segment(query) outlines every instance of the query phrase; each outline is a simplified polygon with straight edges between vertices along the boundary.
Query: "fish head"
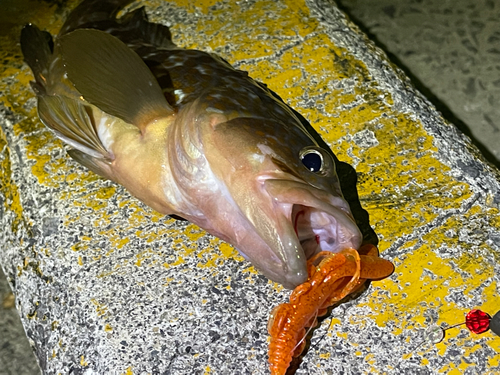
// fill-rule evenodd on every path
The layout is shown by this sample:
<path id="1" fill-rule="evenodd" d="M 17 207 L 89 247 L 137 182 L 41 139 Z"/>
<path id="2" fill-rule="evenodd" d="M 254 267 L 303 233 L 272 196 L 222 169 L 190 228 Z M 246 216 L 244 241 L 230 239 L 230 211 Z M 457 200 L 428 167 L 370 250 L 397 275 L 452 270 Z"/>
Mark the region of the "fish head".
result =
<path id="1" fill-rule="evenodd" d="M 204 145 L 205 155 L 214 175 L 223 186 L 227 196 L 237 213 L 214 229 L 220 236 L 230 242 L 268 278 L 288 288 L 294 288 L 307 280 L 307 260 L 321 251 L 339 252 L 347 248 L 359 249 L 363 237 L 353 218 L 348 204 L 343 197 L 335 167 L 335 162 L 330 152 L 320 147 L 298 121 L 288 124 L 268 119 L 239 117 L 215 126 Z M 214 219 L 221 216 L 220 212 L 214 214 Z"/>

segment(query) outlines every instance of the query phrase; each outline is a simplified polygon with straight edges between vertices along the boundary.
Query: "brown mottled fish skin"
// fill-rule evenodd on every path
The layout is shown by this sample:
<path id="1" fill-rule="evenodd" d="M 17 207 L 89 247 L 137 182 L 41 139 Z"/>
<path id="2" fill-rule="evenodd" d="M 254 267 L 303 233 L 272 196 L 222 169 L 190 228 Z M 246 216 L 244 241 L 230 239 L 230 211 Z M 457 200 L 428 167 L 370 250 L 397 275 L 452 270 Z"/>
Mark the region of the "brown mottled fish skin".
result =
<path id="1" fill-rule="evenodd" d="M 161 213 L 185 218 L 233 245 L 267 277 L 289 288 L 294 288 L 307 279 L 306 260 L 321 250 L 337 252 L 347 248 L 359 248 L 363 237 L 352 218 L 349 206 L 342 196 L 332 156 L 317 144 L 289 107 L 263 85 L 250 78 L 246 72 L 233 69 L 224 59 L 205 52 L 179 48 L 172 43 L 169 29 L 165 26 L 148 23 L 143 7 L 116 20 L 116 15 L 130 0 L 112 1 L 86 0 L 71 13 L 54 42 L 49 34 L 29 24 L 22 30 L 21 43 L 24 56 L 36 76 L 32 86 L 37 95 L 39 117 L 55 134 L 73 147 L 70 154 L 74 159 L 100 175 L 123 185 L 136 197 Z"/>

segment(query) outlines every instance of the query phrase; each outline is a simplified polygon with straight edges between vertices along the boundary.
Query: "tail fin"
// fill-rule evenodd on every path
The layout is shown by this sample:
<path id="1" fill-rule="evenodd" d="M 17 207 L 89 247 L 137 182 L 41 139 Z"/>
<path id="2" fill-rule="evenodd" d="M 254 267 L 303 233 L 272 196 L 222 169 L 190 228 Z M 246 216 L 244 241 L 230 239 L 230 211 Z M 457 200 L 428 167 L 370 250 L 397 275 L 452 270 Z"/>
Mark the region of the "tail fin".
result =
<path id="1" fill-rule="evenodd" d="M 33 89 L 37 95 L 45 94 L 45 82 L 47 81 L 49 65 L 53 49 L 53 42 L 52 37 L 49 32 L 42 31 L 32 24 L 28 24 L 22 29 L 21 36 L 21 48 L 25 60 L 32 70 L 35 78 L 35 82 L 31 82 Z"/>

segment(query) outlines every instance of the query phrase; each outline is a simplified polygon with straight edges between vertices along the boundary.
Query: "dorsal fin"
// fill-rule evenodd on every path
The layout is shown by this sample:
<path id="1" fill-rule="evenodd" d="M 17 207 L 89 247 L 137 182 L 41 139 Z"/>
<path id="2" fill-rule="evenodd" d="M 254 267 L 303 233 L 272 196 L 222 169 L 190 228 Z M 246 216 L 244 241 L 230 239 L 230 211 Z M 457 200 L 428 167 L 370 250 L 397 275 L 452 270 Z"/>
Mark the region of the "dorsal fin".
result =
<path id="1" fill-rule="evenodd" d="M 146 125 L 155 119 L 168 116 L 173 114 L 173 110 L 167 102 L 157 81 L 149 69 L 139 56 L 118 39 L 102 31 L 87 29 L 79 29 L 62 37 L 59 41 L 62 56 L 69 79 L 86 100 L 105 112 L 122 119 L 127 122 L 138 126 L 142 131 Z"/>
<path id="2" fill-rule="evenodd" d="M 60 29 L 59 36 L 66 34 L 79 28 L 85 27 L 94 28 L 88 25 L 96 24 L 103 21 L 116 20 L 116 16 L 120 10 L 130 3 L 131 3 L 135 0 L 83 0 L 76 8 L 71 11 L 64 24 Z"/>
<path id="3" fill-rule="evenodd" d="M 169 27 L 161 24 L 153 23 L 149 22 L 144 6 L 136 10 L 127 14 L 120 18 L 119 23 L 124 29 L 130 29 L 130 36 L 128 36 L 128 40 L 124 38 L 119 38 L 127 43 L 135 41 L 132 35 L 143 43 L 152 45 L 159 48 L 171 49 L 176 47 L 172 40 L 172 36 Z"/>

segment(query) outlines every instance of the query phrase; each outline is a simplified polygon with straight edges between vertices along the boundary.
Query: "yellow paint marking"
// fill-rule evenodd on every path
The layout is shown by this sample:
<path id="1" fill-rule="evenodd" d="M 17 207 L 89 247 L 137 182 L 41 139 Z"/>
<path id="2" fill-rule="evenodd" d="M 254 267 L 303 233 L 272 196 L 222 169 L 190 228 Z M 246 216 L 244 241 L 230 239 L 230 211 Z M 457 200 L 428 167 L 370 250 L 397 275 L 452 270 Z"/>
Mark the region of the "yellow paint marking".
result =
<path id="1" fill-rule="evenodd" d="M 236 249 L 230 245 L 224 242 L 220 242 L 219 247 L 220 252 L 222 253 L 223 257 L 227 258 L 231 258 L 235 259 L 239 261 L 244 261 L 244 258 L 240 255 Z"/>
<path id="2" fill-rule="evenodd" d="M 101 303 L 95 299 L 91 299 L 90 302 L 91 302 L 95 305 L 97 314 L 100 317 L 104 316 L 108 311 L 108 307 L 104 304 Z"/>
<path id="3" fill-rule="evenodd" d="M 84 356 L 82 354 L 80 361 L 80 365 L 85 367 L 88 366 L 88 362 L 86 361 Z"/>

